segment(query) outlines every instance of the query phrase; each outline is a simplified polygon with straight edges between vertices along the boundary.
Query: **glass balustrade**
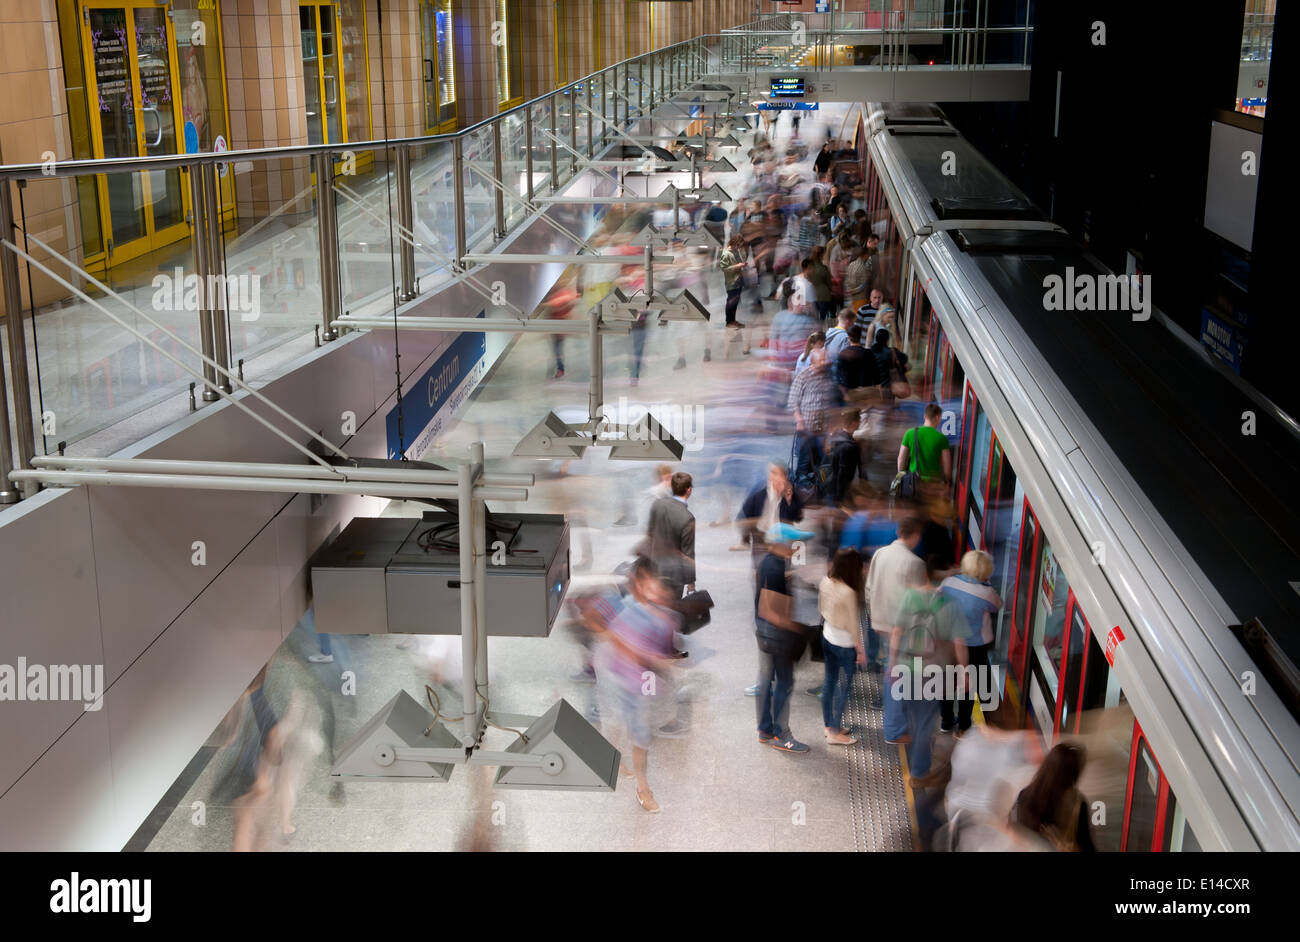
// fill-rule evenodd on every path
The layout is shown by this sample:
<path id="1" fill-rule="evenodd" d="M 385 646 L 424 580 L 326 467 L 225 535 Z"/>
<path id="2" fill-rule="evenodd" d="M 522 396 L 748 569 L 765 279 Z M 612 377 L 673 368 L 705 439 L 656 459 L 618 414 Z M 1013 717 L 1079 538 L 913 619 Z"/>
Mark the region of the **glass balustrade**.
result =
<path id="1" fill-rule="evenodd" d="M 644 121 L 641 112 L 712 71 L 724 79 L 780 69 L 993 68 L 1027 65 L 1033 29 L 1026 24 L 966 22 L 949 7 L 917 3 L 906 18 L 872 4 L 866 14 L 761 16 L 743 27 L 693 39 L 620 63 L 463 131 L 402 141 L 324 144 L 234 153 L 222 161 L 210 154 L 68 162 L 49 174 L 41 166 L 0 166 L 0 179 L 22 184 L 11 204 L 16 226 L 36 264 L 17 257 L 38 453 L 73 444 L 151 409 L 158 417 L 133 424 L 132 443 L 187 412 L 190 370 L 204 372 L 197 349 L 249 377 L 267 378 L 313 344 L 333 337 L 332 321 L 344 314 L 373 316 L 424 296 L 454 276 L 459 253 L 483 253 L 530 219 L 525 200 L 556 195 L 581 173 L 587 157 L 621 157 L 630 144 L 618 134 L 661 134 L 664 120 L 678 128 L 683 115 Z M 98 194 L 107 219 L 70 216 L 84 232 L 64 232 L 62 210 L 87 193 Z M 190 290 L 203 274 L 214 276 L 225 300 L 204 304 Z M 159 205 L 169 209 L 168 227 L 158 225 Z"/>

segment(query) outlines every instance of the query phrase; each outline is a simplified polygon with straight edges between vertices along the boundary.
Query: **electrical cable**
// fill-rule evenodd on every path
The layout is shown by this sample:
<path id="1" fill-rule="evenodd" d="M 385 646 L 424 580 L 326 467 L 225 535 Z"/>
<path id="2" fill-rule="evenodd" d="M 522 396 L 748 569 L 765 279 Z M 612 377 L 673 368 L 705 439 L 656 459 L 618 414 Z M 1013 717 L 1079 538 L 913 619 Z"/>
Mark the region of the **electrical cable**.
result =
<path id="1" fill-rule="evenodd" d="M 390 260 L 390 275 L 394 286 L 392 298 L 393 310 L 393 327 L 396 385 L 396 399 L 398 446 L 397 460 L 406 461 L 404 433 L 404 420 L 398 320 L 397 275 L 394 249 L 400 244 L 394 236 L 392 210 L 392 174 L 386 174 L 386 191 L 389 220 Z M 384 49 L 383 18 L 383 0 L 377 0 L 377 19 L 380 43 L 381 89 L 381 104 L 383 112 L 383 136 L 386 159 L 392 167 L 387 120 L 388 113 L 386 94 L 387 86 Z"/>

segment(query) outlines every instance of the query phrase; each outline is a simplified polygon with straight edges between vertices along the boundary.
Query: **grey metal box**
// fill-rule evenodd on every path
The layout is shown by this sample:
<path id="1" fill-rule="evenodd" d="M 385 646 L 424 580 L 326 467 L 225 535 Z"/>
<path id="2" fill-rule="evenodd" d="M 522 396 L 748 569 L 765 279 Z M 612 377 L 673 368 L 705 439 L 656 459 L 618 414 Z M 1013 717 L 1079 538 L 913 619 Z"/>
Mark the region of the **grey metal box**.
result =
<path id="1" fill-rule="evenodd" d="M 354 518 L 336 539 L 318 553 L 310 568 L 316 632 L 332 634 L 371 634 L 388 632 L 385 569 L 392 557 L 420 522 L 409 518 Z"/>
<path id="2" fill-rule="evenodd" d="M 313 561 L 311 570 L 316 630 L 320 633 L 354 634 L 365 633 L 460 634 L 459 555 L 455 549 L 421 548 L 420 538 L 427 530 L 456 520 L 452 514 L 428 512 L 421 521 L 408 518 L 356 518 Z M 560 608 L 570 577 L 569 527 L 562 515 L 532 514 L 493 514 L 493 518 L 506 526 L 520 525 L 516 539 L 495 547 L 494 534 L 489 532 L 486 588 L 488 635 L 547 637 Z"/>
<path id="3" fill-rule="evenodd" d="M 562 515 L 526 514 L 494 514 L 494 518 L 508 524 L 520 523 L 519 533 L 506 553 L 503 545 L 495 552 L 493 534 L 489 533 L 486 599 L 488 632 L 489 636 L 544 637 L 549 635 L 569 580 L 569 528 Z M 424 530 L 455 520 L 450 514 L 428 513 L 390 562 L 386 574 L 389 631 L 397 633 L 460 634 L 459 560 L 457 551 L 434 548 L 426 552 L 417 543 Z"/>

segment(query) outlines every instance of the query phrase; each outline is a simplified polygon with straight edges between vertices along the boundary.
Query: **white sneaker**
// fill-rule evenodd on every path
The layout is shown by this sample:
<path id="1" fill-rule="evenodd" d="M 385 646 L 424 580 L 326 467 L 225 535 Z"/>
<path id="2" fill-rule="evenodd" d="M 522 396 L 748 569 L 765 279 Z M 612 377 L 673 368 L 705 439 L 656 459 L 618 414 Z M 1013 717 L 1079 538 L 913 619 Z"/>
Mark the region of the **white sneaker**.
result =
<path id="1" fill-rule="evenodd" d="M 319 654 L 308 655 L 309 662 L 321 664 L 326 663 L 333 663 L 334 659 L 333 655 Z"/>

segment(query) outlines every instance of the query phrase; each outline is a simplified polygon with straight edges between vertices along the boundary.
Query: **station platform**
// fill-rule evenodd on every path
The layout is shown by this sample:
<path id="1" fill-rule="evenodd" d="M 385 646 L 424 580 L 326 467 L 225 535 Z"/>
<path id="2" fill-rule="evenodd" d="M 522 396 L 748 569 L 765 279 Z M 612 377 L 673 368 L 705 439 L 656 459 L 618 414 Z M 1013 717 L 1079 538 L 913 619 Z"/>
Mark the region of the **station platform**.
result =
<path id="1" fill-rule="evenodd" d="M 820 698 L 807 692 L 822 685 L 824 667 L 806 653 L 796 668 L 789 727 L 811 750 L 787 755 L 757 741 L 754 698 L 745 695 L 759 664 L 754 634 L 753 569 L 748 550 L 738 552 L 734 518 L 747 491 L 764 478 L 768 461 L 787 462 L 792 432 L 763 395 L 767 333 L 777 302 L 764 299 L 762 315 L 749 311 L 743 332 L 722 329 L 723 278 L 716 269 L 702 273 L 712 323 L 649 327 L 639 379 L 633 384 L 631 339 L 605 342 L 605 410 L 622 422 L 645 410 L 680 409 L 684 459 L 673 469 L 689 472 L 696 483 L 688 506 L 696 517 L 697 585 L 715 598 L 711 624 L 683 640 L 688 655 L 671 674 L 674 694 L 654 723 L 673 732 L 654 736 L 647 776 L 662 813 L 649 815 L 638 805 L 631 776 L 608 794 L 492 790 L 488 769 L 464 768 L 446 784 L 343 783 L 328 776 L 336 751 L 401 687 L 417 697 L 431 683 L 447 713 L 459 710 L 459 638 L 389 635 L 332 635 L 328 642 L 334 662 L 312 663 L 321 650 L 310 610 L 271 660 L 262 692 L 276 717 L 301 710 L 300 749 L 308 749 L 290 838 L 269 819 L 260 821 L 252 846 L 267 850 L 736 850 L 905 851 L 920 847 L 914 799 L 897 744 L 886 744 L 882 730 L 881 675 L 857 672 L 845 717 L 859 743 L 831 746 L 823 736 Z M 602 581 L 633 554 L 644 533 L 656 465 L 644 462 L 612 462 L 597 448 L 571 463 L 510 459 L 509 448 L 538 421 L 539 392 L 560 416 L 585 404 L 588 383 L 585 338 L 565 339 L 565 377 L 555 380 L 551 337 L 525 334 L 515 341 L 425 460 L 459 455 L 471 441 L 484 440 L 489 469 L 538 473 L 528 504 L 493 503 L 493 510 L 567 514 L 573 531 L 574 587 Z M 258 736 L 253 698 L 242 698 L 128 846 L 147 850 L 221 850 L 231 848 Z M 631 761 L 628 745 L 609 718 L 617 713 L 583 668 L 583 646 L 566 607 L 549 639 L 491 638 L 490 653 L 495 710 L 540 713 L 561 697 L 583 712 Z M 739 160 L 740 171 L 716 176 L 722 188 L 746 192 L 752 168 Z M 392 502 L 385 514 L 418 517 L 422 505 Z M 487 748 L 508 746 L 510 735 L 489 729 Z M 892 474 L 887 454 L 876 469 L 883 485 Z M 825 552 L 813 543 L 810 552 L 825 571 Z M 843 115 L 822 115 L 830 134 Z M 201 806 L 204 826 L 193 823 Z"/>

